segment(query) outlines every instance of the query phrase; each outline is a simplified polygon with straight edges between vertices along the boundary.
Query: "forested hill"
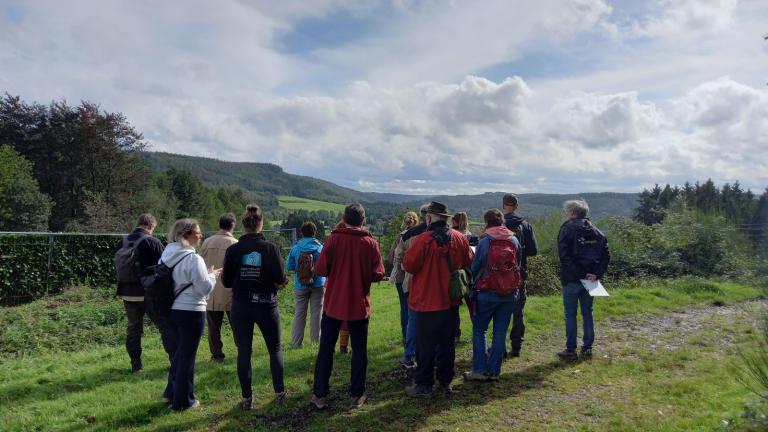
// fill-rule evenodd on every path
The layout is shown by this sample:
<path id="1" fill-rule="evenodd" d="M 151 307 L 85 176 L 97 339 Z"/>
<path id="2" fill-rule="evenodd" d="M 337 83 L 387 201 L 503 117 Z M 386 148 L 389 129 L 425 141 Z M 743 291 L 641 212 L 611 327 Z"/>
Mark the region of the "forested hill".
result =
<path id="1" fill-rule="evenodd" d="M 161 171 L 171 168 L 188 171 L 209 185 L 222 186 L 238 186 L 250 191 L 273 195 L 287 195 L 337 203 L 362 202 L 381 202 L 400 203 L 416 199 L 417 196 L 380 193 L 366 193 L 343 187 L 330 182 L 314 178 L 286 173 L 281 167 L 268 163 L 242 162 L 230 162 L 209 158 L 157 152 L 144 152 L 143 156 L 152 170 Z"/>

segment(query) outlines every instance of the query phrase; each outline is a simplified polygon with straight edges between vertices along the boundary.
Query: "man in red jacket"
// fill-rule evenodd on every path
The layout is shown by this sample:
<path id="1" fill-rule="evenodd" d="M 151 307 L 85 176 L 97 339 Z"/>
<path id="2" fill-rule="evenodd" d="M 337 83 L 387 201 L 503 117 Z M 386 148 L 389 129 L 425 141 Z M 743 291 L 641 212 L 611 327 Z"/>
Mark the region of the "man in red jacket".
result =
<path id="1" fill-rule="evenodd" d="M 328 405 L 329 381 L 333 366 L 333 353 L 342 323 L 347 321 L 351 338 L 352 350 L 351 379 L 350 391 L 352 408 L 361 406 L 367 398 L 365 391 L 367 360 L 368 321 L 371 313 L 370 296 L 370 289 L 372 282 L 382 281 L 385 271 L 378 244 L 369 231 L 363 228 L 365 213 L 363 206 L 359 204 L 350 204 L 345 209 L 343 219 L 346 227 L 335 229 L 326 241 L 322 251 L 314 267 L 314 274 L 327 277 L 321 324 L 320 346 L 316 362 L 313 391 L 311 402 L 320 410 Z"/>
<path id="2" fill-rule="evenodd" d="M 437 378 L 443 390 L 448 394 L 452 393 L 451 382 L 454 376 L 455 354 L 454 334 L 459 302 L 451 300 L 449 293 L 450 278 L 453 270 L 471 266 L 473 255 L 466 237 L 461 233 L 448 227 L 447 220 L 450 215 L 445 204 L 432 201 L 427 210 L 426 221 L 428 225 L 427 231 L 419 235 L 405 254 L 402 265 L 405 270 L 413 275 L 409 289 L 409 307 L 416 312 L 416 345 L 417 365 L 415 375 L 415 385 L 406 388 L 406 394 L 413 397 L 431 397 L 434 380 L 435 359 L 437 361 Z"/>

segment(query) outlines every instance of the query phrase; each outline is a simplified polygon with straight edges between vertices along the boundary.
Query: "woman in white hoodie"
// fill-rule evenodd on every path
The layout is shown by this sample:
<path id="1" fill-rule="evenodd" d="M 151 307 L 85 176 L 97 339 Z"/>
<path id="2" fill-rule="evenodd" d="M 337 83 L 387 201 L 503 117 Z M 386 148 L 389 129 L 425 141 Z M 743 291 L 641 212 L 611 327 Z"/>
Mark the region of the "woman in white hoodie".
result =
<path id="1" fill-rule="evenodd" d="M 169 242 L 159 261 L 173 268 L 172 273 L 176 298 L 171 308 L 170 318 L 178 343 L 169 372 L 168 383 L 164 393 L 164 400 L 171 403 L 171 409 L 179 411 L 200 406 L 200 402 L 194 397 L 194 376 L 195 358 L 204 328 L 207 299 L 215 285 L 216 280 L 222 269 L 207 268 L 202 257 L 195 253 L 195 247 L 199 245 L 202 238 L 199 222 L 192 219 L 181 219 L 176 221 L 168 235 Z"/>

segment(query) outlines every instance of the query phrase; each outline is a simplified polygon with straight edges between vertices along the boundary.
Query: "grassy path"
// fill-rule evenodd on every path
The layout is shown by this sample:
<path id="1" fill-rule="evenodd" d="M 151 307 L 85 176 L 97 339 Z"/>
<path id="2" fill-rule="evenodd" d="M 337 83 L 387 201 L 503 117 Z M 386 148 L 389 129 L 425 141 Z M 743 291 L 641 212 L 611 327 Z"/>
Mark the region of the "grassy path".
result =
<path id="1" fill-rule="evenodd" d="M 2 430 L 226 430 L 605 430 L 719 430 L 736 419 L 751 396 L 734 378 L 732 365 L 737 363 L 739 350 L 749 346 L 766 305 L 758 288 L 734 284 L 689 280 L 641 288 L 612 291 L 612 297 L 596 302 L 596 354 L 593 361 L 567 364 L 558 362 L 553 355 L 564 343 L 561 302 L 557 297 L 530 298 L 527 308 L 529 330 L 523 357 L 505 362 L 500 383 L 465 383 L 458 377 L 454 383 L 459 393 L 450 397 L 439 395 L 428 401 L 408 399 L 401 390 L 408 380 L 396 364 L 400 350 L 395 289 L 385 283 L 374 289 L 374 315 L 370 327 L 369 401 L 362 409 L 350 410 L 345 406 L 350 360 L 339 353 L 332 382 L 335 405 L 329 410 L 317 413 L 308 404 L 316 345 L 286 352 L 286 383 L 292 395 L 283 406 L 273 403 L 264 343 L 257 340 L 254 359 L 254 389 L 258 401 L 256 410 L 246 413 L 238 411 L 239 392 L 231 343 L 224 348 L 228 358 L 222 366 L 209 363 L 205 342 L 201 343 L 196 374 L 197 395 L 204 405 L 202 411 L 171 414 L 159 400 L 167 369 L 156 333 L 149 331 L 145 338 L 145 374 L 130 375 L 124 350 L 107 337 L 111 332 L 123 332 L 122 322 L 93 327 L 89 317 L 110 314 L 92 305 L 97 301 L 112 309 L 111 301 L 88 299 L 47 309 L 39 303 L 0 311 L 0 355 L 0 425 Z M 458 346 L 457 373 L 470 368 L 471 344 Z M 26 342 L 8 329 L 11 324 L 23 326 L 28 338 L 25 357 L 12 357 Z M 289 327 L 290 293 L 282 293 L 283 325 Z M 103 344 L 89 348 L 82 338 L 96 333 Z M 471 327 L 464 308 L 462 320 L 465 341 Z M 56 340 L 45 339 L 53 331 Z"/>

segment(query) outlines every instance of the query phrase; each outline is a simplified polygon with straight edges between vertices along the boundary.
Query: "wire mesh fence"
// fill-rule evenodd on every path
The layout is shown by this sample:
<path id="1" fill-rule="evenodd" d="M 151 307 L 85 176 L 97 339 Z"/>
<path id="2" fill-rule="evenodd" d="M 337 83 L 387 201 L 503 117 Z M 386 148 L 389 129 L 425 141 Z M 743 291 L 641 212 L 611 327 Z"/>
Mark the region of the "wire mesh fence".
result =
<path id="1" fill-rule="evenodd" d="M 85 284 L 94 286 L 111 287 L 116 285 L 113 258 L 123 234 L 58 233 L 44 232 L 0 232 L 0 305 L 11 306 L 25 303 L 46 296 L 59 293 L 66 287 L 77 284 Z M 280 246 L 285 255 L 297 239 L 296 229 L 263 230 L 266 238 Z M 206 237 L 216 232 L 206 232 Z M 158 235 L 159 239 L 164 240 L 164 236 Z"/>

